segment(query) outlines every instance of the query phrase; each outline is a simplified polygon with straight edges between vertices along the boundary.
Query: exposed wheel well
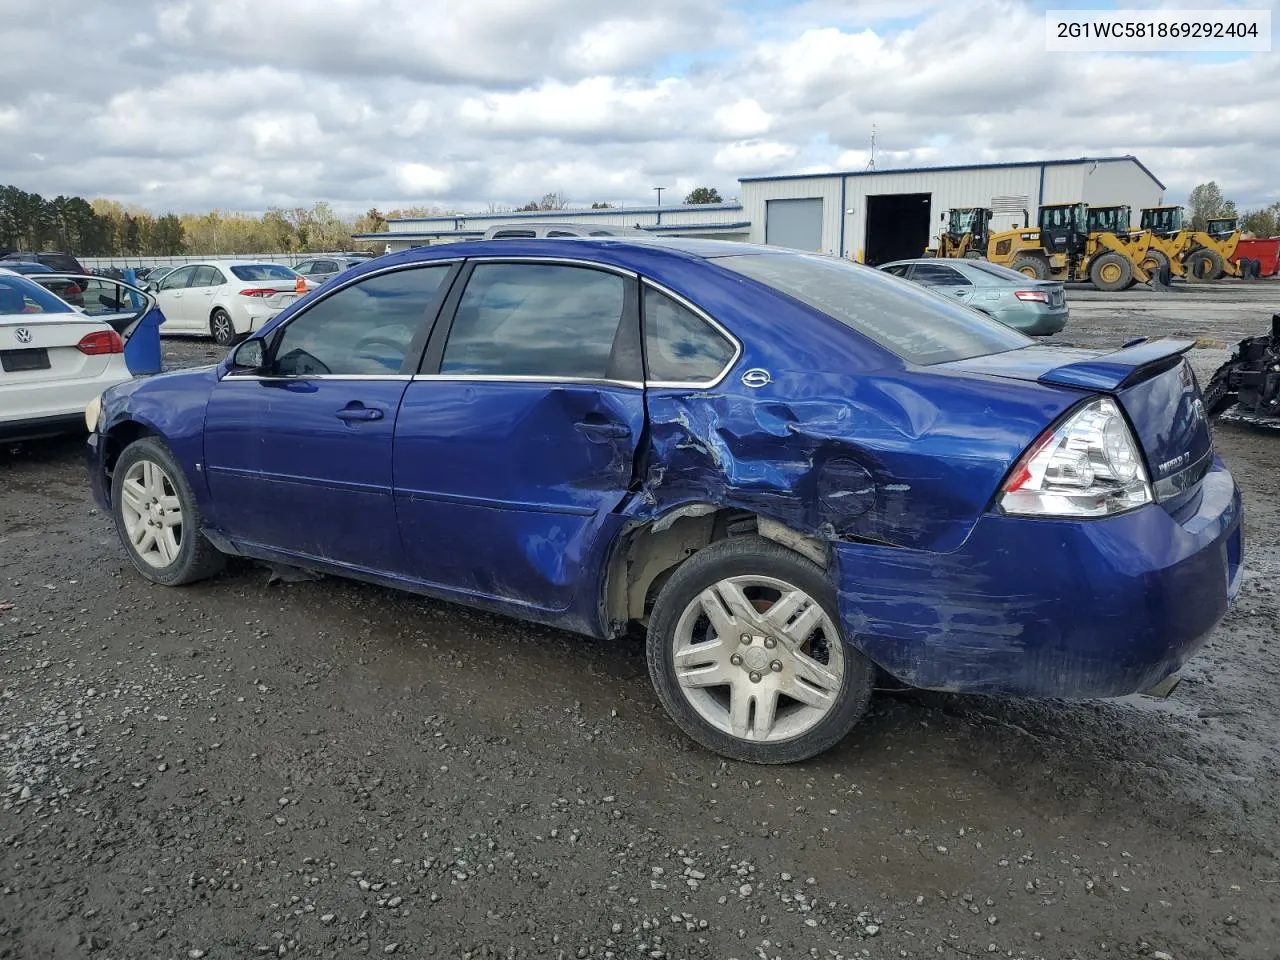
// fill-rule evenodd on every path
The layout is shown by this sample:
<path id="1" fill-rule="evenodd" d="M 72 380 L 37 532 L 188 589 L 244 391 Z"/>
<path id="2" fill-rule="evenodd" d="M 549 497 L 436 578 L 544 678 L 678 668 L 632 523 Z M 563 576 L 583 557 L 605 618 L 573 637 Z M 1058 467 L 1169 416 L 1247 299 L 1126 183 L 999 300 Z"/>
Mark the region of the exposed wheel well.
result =
<path id="1" fill-rule="evenodd" d="M 154 431 L 141 424 L 134 421 L 124 421 L 111 428 L 105 435 L 106 446 L 105 450 L 104 463 L 108 482 L 113 474 L 116 462 L 125 448 L 138 439 L 145 436 L 153 435 Z"/>
<path id="2" fill-rule="evenodd" d="M 827 544 L 796 532 L 777 521 L 746 511 L 720 507 L 710 504 L 690 504 L 624 532 L 610 562 L 603 596 L 606 631 L 613 636 L 624 634 L 630 624 L 646 622 L 660 589 L 680 565 L 709 544 L 733 537 L 759 534 L 826 567 L 829 561 Z"/>

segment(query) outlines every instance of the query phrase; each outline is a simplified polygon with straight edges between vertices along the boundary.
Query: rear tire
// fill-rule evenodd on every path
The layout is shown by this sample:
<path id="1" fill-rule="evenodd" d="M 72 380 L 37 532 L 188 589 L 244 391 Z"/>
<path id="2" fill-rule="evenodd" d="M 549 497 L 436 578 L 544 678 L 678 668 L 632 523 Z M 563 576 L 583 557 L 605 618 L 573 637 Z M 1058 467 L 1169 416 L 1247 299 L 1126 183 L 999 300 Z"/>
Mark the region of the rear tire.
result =
<path id="1" fill-rule="evenodd" d="M 667 712 L 683 731 L 706 748 L 732 759 L 771 764 L 797 762 L 822 753 L 843 739 L 864 714 L 870 700 L 876 667 L 844 639 L 839 625 L 836 592 L 828 573 L 810 560 L 760 536 L 744 536 L 712 543 L 681 565 L 663 585 L 652 612 L 647 633 L 647 658 L 651 680 Z M 714 610 L 722 625 L 718 630 L 708 610 Z"/>
<path id="2" fill-rule="evenodd" d="M 214 342 L 220 346 L 230 346 L 235 343 L 237 336 L 232 319 L 228 313 L 222 308 L 217 308 L 212 313 L 210 319 L 210 332 Z"/>
<path id="3" fill-rule="evenodd" d="M 149 436 L 138 439 L 124 449 L 113 468 L 111 496 L 112 511 L 118 533 L 132 564 L 145 578 L 165 586 L 185 585 L 213 576 L 223 568 L 226 559 L 203 535 L 203 518 L 193 491 L 178 461 L 159 438 Z"/>
<path id="4" fill-rule="evenodd" d="M 963 256 L 964 259 L 980 260 L 985 259 L 984 255 L 980 252 L 975 250 L 971 250 L 966 252 Z"/>
<path id="5" fill-rule="evenodd" d="M 1011 269 L 1033 279 L 1040 280 L 1048 280 L 1050 272 L 1049 266 L 1043 257 L 1032 255 L 1026 255 L 1015 259 L 1011 265 Z"/>
<path id="6" fill-rule="evenodd" d="M 1212 249 L 1200 248 L 1188 255 L 1184 263 L 1188 280 L 1199 282 L 1206 282 L 1216 279 L 1221 276 L 1224 271 L 1224 263 L 1221 255 Z"/>
<path id="7" fill-rule="evenodd" d="M 1132 263 L 1125 257 L 1114 251 L 1109 251 L 1094 258 L 1089 267 L 1089 278 L 1096 288 L 1105 292 L 1114 292 L 1126 289 L 1133 281 Z"/>

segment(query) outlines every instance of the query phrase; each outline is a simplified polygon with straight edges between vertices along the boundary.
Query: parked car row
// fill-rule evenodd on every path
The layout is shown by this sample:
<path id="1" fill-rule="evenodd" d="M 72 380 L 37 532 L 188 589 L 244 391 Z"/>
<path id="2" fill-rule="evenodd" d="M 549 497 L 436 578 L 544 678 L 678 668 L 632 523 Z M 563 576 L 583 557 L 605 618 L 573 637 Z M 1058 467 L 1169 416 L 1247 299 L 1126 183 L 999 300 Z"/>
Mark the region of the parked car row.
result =
<path id="1" fill-rule="evenodd" d="M 976 308 L 1014 318 L 1022 303 L 1053 311 L 1055 289 L 962 269 L 966 290 L 905 264 L 882 271 L 834 258 L 722 241 L 619 237 L 466 242 L 411 250 L 352 268 L 297 300 L 264 265 L 215 260 L 180 268 L 161 281 L 156 297 L 182 328 L 244 339 L 219 365 L 120 383 L 88 404 L 91 485 L 139 574 L 173 587 L 215 575 L 227 556 L 244 556 L 413 591 L 603 638 L 644 631 L 651 682 L 674 723 L 696 741 L 731 758 L 770 763 L 802 760 L 837 744 L 864 715 L 878 671 L 917 688 L 1057 698 L 1127 695 L 1163 682 L 1197 651 L 1233 601 L 1242 580 L 1241 496 L 1215 453 L 1199 389 L 1184 356 L 1191 341 L 1145 341 L 1105 354 L 1040 344 Z"/>

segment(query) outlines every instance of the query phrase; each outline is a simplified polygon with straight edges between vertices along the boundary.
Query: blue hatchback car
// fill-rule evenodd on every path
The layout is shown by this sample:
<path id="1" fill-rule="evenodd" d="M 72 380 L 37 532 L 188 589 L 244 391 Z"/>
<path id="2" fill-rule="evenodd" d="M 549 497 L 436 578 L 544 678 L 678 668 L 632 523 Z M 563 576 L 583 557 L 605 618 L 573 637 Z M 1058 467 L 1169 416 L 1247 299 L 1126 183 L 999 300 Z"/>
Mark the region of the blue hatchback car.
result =
<path id="1" fill-rule="evenodd" d="M 378 258 L 292 305 L 218 364 L 115 386 L 87 410 L 93 491 L 114 518 L 132 564 L 155 583 L 181 585 L 215 574 L 226 556 L 246 556 L 397 587 L 603 638 L 645 628 L 650 677 L 671 718 L 697 742 L 731 757 L 760 762 L 800 761 L 838 743 L 866 710 L 877 668 L 921 689 L 1046 697 L 1109 697 L 1145 690 L 1174 674 L 1222 618 L 1240 585 L 1241 496 L 1214 448 L 1184 341 L 1141 342 L 1111 353 L 1049 347 L 895 277 L 839 259 L 716 241 L 606 238 L 458 243 Z"/>

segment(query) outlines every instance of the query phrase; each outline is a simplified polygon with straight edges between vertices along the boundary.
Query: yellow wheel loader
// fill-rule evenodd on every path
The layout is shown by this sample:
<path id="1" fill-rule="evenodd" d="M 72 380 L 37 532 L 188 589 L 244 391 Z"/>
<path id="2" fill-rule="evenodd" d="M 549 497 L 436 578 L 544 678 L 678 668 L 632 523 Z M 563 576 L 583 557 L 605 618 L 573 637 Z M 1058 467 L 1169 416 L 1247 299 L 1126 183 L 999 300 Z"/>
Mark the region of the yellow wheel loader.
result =
<path id="1" fill-rule="evenodd" d="M 986 255 L 992 210 L 988 208 L 956 208 L 944 212 L 940 219 L 946 226 L 940 235 L 938 248 L 927 248 L 924 255 L 945 258 L 958 258 L 981 259 Z"/>
<path id="2" fill-rule="evenodd" d="M 1241 238 L 1236 218 L 1217 218 L 1209 220 L 1206 231 L 1195 230 L 1185 223 L 1183 207 L 1179 206 L 1162 206 L 1142 209 L 1142 227 L 1151 233 L 1151 242 L 1144 265 L 1149 271 L 1158 264 L 1167 264 L 1172 276 L 1180 276 L 1192 281 L 1214 280 L 1224 276 L 1240 277 L 1241 266 L 1232 260 Z"/>
<path id="3" fill-rule="evenodd" d="M 1242 235 L 1236 218 L 1215 218 L 1207 220 L 1207 230 L 1193 232 L 1189 251 L 1185 256 L 1184 263 L 1188 280 L 1215 280 L 1224 276 L 1241 277 L 1241 266 L 1231 259 L 1237 249 Z"/>
<path id="4" fill-rule="evenodd" d="M 1039 227 L 1018 229 L 992 234 L 988 244 L 988 259 L 1036 279 L 1073 280 L 1090 280 L 1098 290 L 1110 291 L 1122 290 L 1136 283 L 1149 283 L 1152 277 L 1141 265 L 1149 244 L 1149 233 L 1129 233 L 1126 213 L 1123 231 L 1089 229 L 1089 208 L 1085 203 L 1042 206 L 1039 210 Z"/>

